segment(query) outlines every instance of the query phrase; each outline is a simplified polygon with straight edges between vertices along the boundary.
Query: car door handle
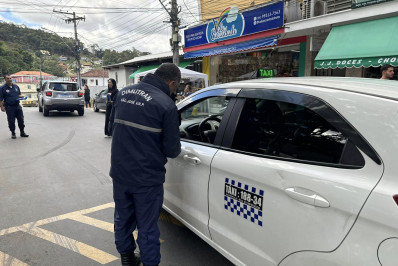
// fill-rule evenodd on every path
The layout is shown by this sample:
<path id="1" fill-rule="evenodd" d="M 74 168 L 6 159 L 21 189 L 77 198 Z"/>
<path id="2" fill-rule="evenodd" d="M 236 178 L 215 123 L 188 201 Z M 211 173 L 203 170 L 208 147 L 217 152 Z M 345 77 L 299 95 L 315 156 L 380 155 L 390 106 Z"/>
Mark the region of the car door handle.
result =
<path id="1" fill-rule="evenodd" d="M 197 157 L 192 157 L 188 155 L 184 155 L 183 158 L 184 160 L 194 164 L 199 165 L 201 162 L 199 158 Z"/>
<path id="2" fill-rule="evenodd" d="M 293 187 L 289 188 L 286 188 L 285 191 L 289 197 L 304 203 L 318 207 L 320 207 L 325 208 L 330 207 L 330 203 L 323 197 L 319 195 L 315 192 L 311 190 L 305 188 L 299 187 Z"/>

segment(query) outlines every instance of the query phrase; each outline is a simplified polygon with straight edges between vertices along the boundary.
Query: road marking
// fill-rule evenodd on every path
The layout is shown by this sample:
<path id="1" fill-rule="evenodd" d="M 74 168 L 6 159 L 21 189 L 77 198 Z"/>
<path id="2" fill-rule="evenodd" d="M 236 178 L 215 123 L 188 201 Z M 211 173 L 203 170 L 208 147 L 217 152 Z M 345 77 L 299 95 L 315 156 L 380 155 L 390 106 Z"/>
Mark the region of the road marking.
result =
<path id="1" fill-rule="evenodd" d="M 114 208 L 114 202 L 109 203 L 86 209 L 44 219 L 35 222 L 27 223 L 22 225 L 0 230 L 0 236 L 2 236 L 20 231 L 48 241 L 87 257 L 99 263 L 104 264 L 117 260 L 118 258 L 108 253 L 78 241 L 56 233 L 48 231 L 38 227 L 40 226 L 67 219 L 76 220 L 79 222 L 87 223 L 98 228 L 113 232 L 113 225 L 109 223 L 85 216 L 83 215 L 109 208 Z M 29 265 L 27 264 L 11 264 L 1 263 L 3 261 L 12 261 L 12 263 L 24 263 L 1 252 L 0 253 L 0 265 L 8 265 L 12 266 L 17 265 Z"/>
<path id="2" fill-rule="evenodd" d="M 34 222 L 24 224 L 24 225 L 12 227 L 10 228 L 0 230 L 0 236 L 6 235 L 12 233 L 18 232 L 20 227 L 24 228 L 35 227 L 48 224 L 54 222 L 66 219 L 79 215 L 83 215 L 102 210 L 109 208 L 114 208 L 114 202 L 110 202 L 112 203 L 109 203 L 90 208 L 61 215 L 52 217 Z"/>
<path id="3" fill-rule="evenodd" d="M 0 265 L 11 266 L 27 266 L 29 265 L 11 256 L 0 251 Z"/>
<path id="4" fill-rule="evenodd" d="M 114 232 L 114 224 L 87 216 L 85 215 L 109 208 L 114 208 L 114 202 L 109 203 L 90 208 L 56 216 L 28 223 L 22 225 L 0 230 L 0 237 L 6 235 L 17 232 L 23 232 L 50 242 L 75 252 L 102 264 L 106 264 L 118 260 L 118 258 L 108 253 L 86 244 L 62 235 L 40 228 L 40 226 L 67 219 L 93 226 L 110 232 Z M 17 266 L 27 266 L 29 265 L 0 251 L 0 265 Z M 171 216 L 162 212 L 158 220 L 161 220 L 171 222 L 177 225 L 182 225 L 180 222 Z M 133 234 L 136 241 L 139 233 L 136 229 Z M 160 238 L 160 242 L 162 243 L 165 241 Z"/>
<path id="5" fill-rule="evenodd" d="M 48 241 L 75 252 L 89 258 L 102 264 L 106 264 L 113 261 L 117 260 L 118 258 L 108 253 L 88 245 L 81 242 L 59 234 L 40 228 L 36 227 L 30 228 L 26 228 L 20 227 L 20 231 L 24 232 Z"/>
<path id="6" fill-rule="evenodd" d="M 69 217 L 69 219 L 82 223 L 99 228 L 113 233 L 114 231 L 114 224 L 110 223 L 100 220 L 83 215 L 77 215 Z"/>

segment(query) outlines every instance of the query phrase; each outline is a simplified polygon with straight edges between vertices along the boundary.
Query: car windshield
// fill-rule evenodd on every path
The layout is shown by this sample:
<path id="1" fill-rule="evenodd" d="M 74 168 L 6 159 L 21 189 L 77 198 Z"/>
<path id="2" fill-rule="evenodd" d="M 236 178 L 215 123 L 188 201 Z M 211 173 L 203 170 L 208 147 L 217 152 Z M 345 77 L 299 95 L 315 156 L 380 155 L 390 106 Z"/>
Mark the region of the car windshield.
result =
<path id="1" fill-rule="evenodd" d="M 50 83 L 49 87 L 51 90 L 58 91 L 77 91 L 77 87 L 76 84 L 72 83 Z"/>

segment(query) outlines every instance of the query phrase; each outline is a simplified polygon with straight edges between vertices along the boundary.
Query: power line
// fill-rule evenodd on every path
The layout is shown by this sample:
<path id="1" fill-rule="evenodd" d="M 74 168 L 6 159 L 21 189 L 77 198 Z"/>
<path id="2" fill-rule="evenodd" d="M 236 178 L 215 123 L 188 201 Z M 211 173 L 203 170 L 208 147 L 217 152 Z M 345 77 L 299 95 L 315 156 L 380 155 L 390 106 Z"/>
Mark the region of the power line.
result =
<path id="1" fill-rule="evenodd" d="M 85 20 L 85 17 L 76 17 L 76 16 L 75 12 L 71 13 L 67 12 L 53 10 L 53 12 L 68 15 L 73 15 L 73 18 L 69 18 L 65 19 L 66 24 L 67 23 L 72 23 L 72 21 L 74 25 L 75 39 L 76 44 L 75 45 L 75 51 L 77 64 L 78 80 L 79 87 L 81 86 L 81 82 L 80 67 L 81 69 L 80 62 L 80 54 L 79 41 L 77 37 L 77 27 L 76 22 L 79 21 Z"/>

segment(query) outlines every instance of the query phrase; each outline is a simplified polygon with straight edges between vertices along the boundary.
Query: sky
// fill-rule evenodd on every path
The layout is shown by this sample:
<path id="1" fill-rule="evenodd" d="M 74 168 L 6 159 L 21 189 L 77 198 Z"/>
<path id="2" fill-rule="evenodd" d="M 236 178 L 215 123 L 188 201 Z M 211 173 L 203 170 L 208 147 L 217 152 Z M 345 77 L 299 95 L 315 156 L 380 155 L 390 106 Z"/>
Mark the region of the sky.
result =
<path id="1" fill-rule="evenodd" d="M 153 54 L 170 51 L 171 24 L 163 22 L 169 20 L 169 15 L 158 0 L 90 0 L 27 0 L 23 1 L 7 0 L 0 0 L 0 21 L 18 24 L 23 24 L 30 28 L 43 29 L 49 32 L 54 32 L 62 36 L 74 38 L 74 30 L 73 23 L 66 23 L 64 19 L 73 18 L 72 12 L 76 12 L 76 17 L 84 17 L 85 21 L 79 21 L 77 26 L 78 38 L 84 43 L 86 48 L 96 44 L 103 49 L 110 49 L 121 51 L 135 48 L 142 52 L 149 52 Z M 177 0 L 177 4 L 182 8 L 179 16 L 182 26 L 191 26 L 199 24 L 199 0 Z M 161 0 L 169 10 L 171 6 L 169 0 Z M 70 13 L 72 15 L 57 13 L 52 10 Z M 183 28 L 179 32 L 183 37 Z"/>

